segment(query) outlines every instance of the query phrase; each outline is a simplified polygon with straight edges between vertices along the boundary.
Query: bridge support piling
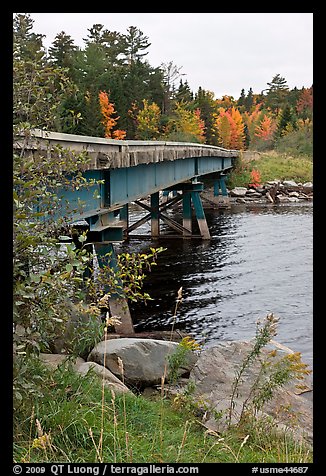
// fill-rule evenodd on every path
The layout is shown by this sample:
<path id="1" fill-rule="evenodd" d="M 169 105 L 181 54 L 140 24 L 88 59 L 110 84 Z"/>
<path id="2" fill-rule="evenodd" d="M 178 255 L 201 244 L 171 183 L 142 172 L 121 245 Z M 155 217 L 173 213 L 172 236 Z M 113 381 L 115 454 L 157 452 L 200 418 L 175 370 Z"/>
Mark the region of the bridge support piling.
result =
<path id="1" fill-rule="evenodd" d="M 191 193 L 191 197 L 193 204 L 195 213 L 202 239 L 206 239 L 208 240 L 211 238 L 204 211 L 199 191 L 192 191 Z"/>
<path id="2" fill-rule="evenodd" d="M 222 196 L 227 197 L 228 195 L 225 180 L 225 175 L 221 174 L 220 175 L 214 182 L 214 196 L 217 197 L 220 195 L 220 189 L 221 191 Z"/>
<path id="3" fill-rule="evenodd" d="M 127 232 L 129 224 L 129 209 L 128 204 L 127 202 L 120 210 L 120 220 L 122 224 L 125 231 L 125 236 L 127 239 L 128 235 L 128 232 Z"/>
<path id="4" fill-rule="evenodd" d="M 183 200 L 182 198 L 183 204 L 183 227 L 185 228 L 183 231 L 183 235 L 186 236 L 191 236 L 192 232 L 192 216 L 191 199 L 191 195 L 189 192 L 183 191 Z"/>
<path id="5" fill-rule="evenodd" d="M 126 298 L 106 287 L 105 292 L 113 292 L 108 301 L 110 317 L 116 317 L 120 319 L 120 323 L 113 326 L 118 334 L 133 334 L 135 333 L 127 300 Z M 115 251 L 112 243 L 95 243 L 95 249 L 98 259 L 99 266 L 102 267 L 108 265 L 115 270 L 117 269 L 117 260 Z M 120 286 L 122 286 L 122 281 L 118 279 Z"/>
<path id="6" fill-rule="evenodd" d="M 229 199 L 226 185 L 225 181 L 226 177 L 227 176 L 221 173 L 218 177 L 214 182 L 214 195 L 217 199 L 217 205 L 220 207 L 229 207 Z"/>
<path id="7" fill-rule="evenodd" d="M 158 237 L 160 233 L 159 226 L 159 192 L 158 192 L 151 194 L 151 233 L 152 237 L 156 238 Z"/>

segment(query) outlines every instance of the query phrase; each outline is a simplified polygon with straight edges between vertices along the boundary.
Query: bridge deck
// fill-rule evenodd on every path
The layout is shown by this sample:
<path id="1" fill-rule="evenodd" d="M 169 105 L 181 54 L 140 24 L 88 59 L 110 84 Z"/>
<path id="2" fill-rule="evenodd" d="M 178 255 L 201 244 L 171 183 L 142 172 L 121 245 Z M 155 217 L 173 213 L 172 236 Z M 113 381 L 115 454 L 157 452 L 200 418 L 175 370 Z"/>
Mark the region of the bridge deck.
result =
<path id="1" fill-rule="evenodd" d="M 35 129 L 26 144 L 22 138 L 18 138 L 15 144 L 15 149 L 25 148 L 27 154 L 36 155 L 58 154 L 57 146 L 77 152 L 85 151 L 90 159 L 84 175 L 88 179 L 103 180 L 104 184 L 100 184 L 78 191 L 64 190 L 65 199 L 72 205 L 81 201 L 85 202 L 83 213 L 78 213 L 73 216 L 77 219 L 103 209 L 110 211 L 118 209 L 126 204 L 154 193 L 201 176 L 212 173 L 219 173 L 232 168 L 234 158 L 238 157 L 239 151 L 204 144 L 160 141 L 132 141 L 117 140 L 44 131 Z"/>
<path id="2" fill-rule="evenodd" d="M 58 145 L 65 149 L 70 149 L 76 152 L 86 151 L 91 160 L 88 166 L 89 170 L 97 170 L 123 168 L 127 168 L 143 164 L 156 163 L 166 161 L 174 161 L 180 159 L 199 157 L 206 157 L 233 158 L 238 157 L 240 151 L 225 149 L 220 147 L 203 144 L 180 142 L 156 141 L 118 140 L 53 132 L 49 132 L 35 129 L 28 141 L 27 145 L 23 144 L 27 150 L 34 151 L 47 151 L 53 146 Z M 22 140 L 17 140 L 16 148 L 21 148 L 22 144 Z"/>

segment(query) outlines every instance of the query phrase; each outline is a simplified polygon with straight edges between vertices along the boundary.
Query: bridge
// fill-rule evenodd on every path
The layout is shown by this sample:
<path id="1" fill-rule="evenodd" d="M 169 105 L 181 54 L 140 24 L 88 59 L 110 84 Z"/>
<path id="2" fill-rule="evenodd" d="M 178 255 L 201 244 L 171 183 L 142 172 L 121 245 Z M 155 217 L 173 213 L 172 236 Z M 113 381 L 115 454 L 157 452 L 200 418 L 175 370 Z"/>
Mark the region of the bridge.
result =
<path id="1" fill-rule="evenodd" d="M 150 220 L 152 237 L 160 236 L 160 221 L 162 221 L 184 238 L 199 237 L 192 233 L 192 207 L 199 226 L 200 236 L 204 240 L 210 238 L 200 195 L 204 185 L 199 179 L 208 174 L 214 177 L 214 193 L 226 195 L 225 173 L 231 170 L 234 158 L 238 157 L 240 151 L 224 149 L 219 147 L 194 143 L 155 141 L 128 141 L 33 130 L 32 135 L 24 146 L 27 154 L 37 155 L 60 154 L 60 148 L 74 151 L 75 153 L 85 152 L 90 159 L 87 169 L 83 173 L 86 180 L 92 179 L 98 183 L 87 189 L 83 187 L 78 190 L 58 190 L 58 195 L 62 196 L 67 206 L 62 208 L 60 212 L 62 216 L 69 215 L 72 222 L 84 219 L 88 222 L 91 241 L 104 243 L 124 241 L 137 227 Z M 132 201 L 146 210 L 148 214 L 135 224 L 129 226 L 128 206 Z M 182 200 L 183 218 L 182 226 L 163 212 Z M 140 200 L 150 197 L 149 205 Z M 18 140 L 15 147 L 22 148 L 22 142 Z M 167 198 L 173 194 L 172 200 Z"/>
<path id="2" fill-rule="evenodd" d="M 45 131 L 34 129 L 26 142 L 23 137 L 18 137 L 14 146 L 17 150 L 24 148 L 26 157 L 30 156 L 37 157 L 56 155 L 60 158 L 60 151 L 65 150 L 87 154 L 89 161 L 82 174 L 87 181 L 93 179 L 94 185 L 76 190 L 59 188 L 56 193 L 63 198 L 62 203 L 67 203 L 60 210 L 60 216 L 68 216 L 71 224 L 84 220 L 88 223 L 87 241 L 95 244 L 97 255 L 102 255 L 110 251 L 114 252 L 113 243 L 121 242 L 132 236 L 132 232 L 147 221 L 151 223 L 151 238 L 164 238 L 160 230 L 161 222 L 174 230 L 178 237 L 185 239 L 193 238 L 210 239 L 210 235 L 206 220 L 201 198 L 203 188 L 202 177 L 209 176 L 214 179 L 214 195 L 227 195 L 225 176 L 232 169 L 234 160 L 239 156 L 239 151 L 203 144 L 179 142 L 155 141 L 118 140 Z M 148 213 L 133 224 L 129 223 L 129 205 L 132 201 Z M 180 201 L 182 205 L 182 223 L 177 222 L 165 213 L 170 208 L 175 206 Z M 126 331 L 132 332 L 133 328 L 128 317 L 124 319 Z M 198 224 L 199 235 L 193 232 L 193 215 Z"/>

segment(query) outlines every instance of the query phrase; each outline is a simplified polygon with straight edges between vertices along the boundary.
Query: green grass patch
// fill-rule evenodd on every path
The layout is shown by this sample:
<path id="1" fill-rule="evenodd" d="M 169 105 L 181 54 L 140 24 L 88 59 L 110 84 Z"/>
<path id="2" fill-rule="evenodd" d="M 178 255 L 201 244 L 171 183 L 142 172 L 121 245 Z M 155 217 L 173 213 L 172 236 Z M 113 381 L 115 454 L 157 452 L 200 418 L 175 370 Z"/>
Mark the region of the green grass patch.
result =
<path id="1" fill-rule="evenodd" d="M 295 157 L 285 154 L 281 154 L 274 151 L 270 151 L 260 155 L 262 156 L 258 159 L 248 161 L 240 160 L 238 161 L 234 169 L 229 176 L 227 184 L 230 189 L 236 186 L 247 186 L 251 181 L 251 170 L 258 170 L 260 174 L 262 184 L 268 181 L 277 180 L 281 181 L 286 180 L 292 180 L 303 183 L 310 181 L 313 181 L 313 162 L 308 156 Z"/>
<path id="2" fill-rule="evenodd" d="M 69 365 L 63 365 L 53 372 L 42 369 L 40 390 L 42 395 L 35 395 L 32 400 L 25 399 L 14 414 L 14 461 L 35 463 L 46 462 L 69 462 L 78 463 L 107 462 L 130 463 L 157 462 L 170 463 L 231 462 L 312 462 L 311 452 L 304 445 L 296 443 L 287 434 L 277 435 L 271 425 L 267 430 L 266 422 L 260 428 L 252 426 L 245 428 L 232 428 L 223 435 L 208 433 L 189 406 L 175 405 L 172 400 L 159 394 L 150 400 L 140 395 L 115 395 L 106 389 L 103 395 L 100 380 L 95 376 L 82 377 L 76 374 Z M 35 369 L 31 360 L 30 367 L 31 374 Z M 38 373 L 41 367 L 37 364 Z"/>

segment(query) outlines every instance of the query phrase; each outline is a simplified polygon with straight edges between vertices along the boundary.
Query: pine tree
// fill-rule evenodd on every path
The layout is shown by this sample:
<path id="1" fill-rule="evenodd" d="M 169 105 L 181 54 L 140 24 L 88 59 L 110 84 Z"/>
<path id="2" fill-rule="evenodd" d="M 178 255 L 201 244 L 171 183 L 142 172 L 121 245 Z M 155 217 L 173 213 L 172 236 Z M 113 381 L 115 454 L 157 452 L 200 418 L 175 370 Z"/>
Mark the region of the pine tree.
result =
<path id="1" fill-rule="evenodd" d="M 175 94 L 175 99 L 179 102 L 183 101 L 185 102 L 189 102 L 189 103 L 193 101 L 193 94 L 191 90 L 187 81 L 187 80 L 183 83 L 182 79 L 180 79 L 180 82 L 177 90 Z"/>
<path id="2" fill-rule="evenodd" d="M 288 133 L 298 128 L 296 122 L 298 121 L 294 110 L 288 103 L 283 110 L 281 111 L 277 128 L 277 135 L 280 136 L 286 135 Z"/>
<path id="3" fill-rule="evenodd" d="M 251 87 L 250 88 L 246 97 L 244 100 L 245 111 L 250 112 L 254 104 L 253 95 L 253 91 Z"/>
<path id="4" fill-rule="evenodd" d="M 204 121 L 205 127 L 206 144 L 217 145 L 217 141 L 216 132 L 214 124 L 214 115 L 217 109 L 216 107 L 216 103 L 214 99 L 214 93 L 210 91 L 207 91 L 199 87 L 198 91 L 196 94 L 194 102 L 194 106 L 200 110 L 201 118 Z"/>
<path id="5" fill-rule="evenodd" d="M 246 97 L 244 88 L 243 90 L 242 88 L 240 96 L 237 102 L 238 107 L 240 108 L 240 107 L 245 105 L 245 99 Z"/>
<path id="6" fill-rule="evenodd" d="M 143 34 L 144 33 L 135 26 L 131 26 L 127 29 L 127 33 L 125 36 L 125 44 L 126 46 L 125 51 L 127 59 L 129 64 L 132 64 L 141 59 L 148 54 L 148 51 L 144 51 L 152 44 L 148 42 L 148 37 Z"/>
<path id="7" fill-rule="evenodd" d="M 65 68 L 71 68 L 73 63 L 73 57 L 74 53 L 77 49 L 71 36 L 62 31 L 56 35 L 51 47 L 49 49 L 49 58 L 50 62 L 57 66 Z"/>
<path id="8" fill-rule="evenodd" d="M 29 14 L 16 14 L 13 21 L 13 32 L 14 54 L 15 58 L 18 59 L 28 61 L 28 60 L 37 61 L 44 59 L 45 55 L 45 51 L 43 45 L 43 39 L 45 35 L 32 32 L 34 21 Z"/>
<path id="9" fill-rule="evenodd" d="M 265 106 L 270 108 L 275 114 L 278 114 L 281 109 L 283 109 L 286 103 L 289 90 L 286 80 L 278 74 L 274 76 L 271 82 L 266 84 L 269 86 L 265 99 Z"/>

